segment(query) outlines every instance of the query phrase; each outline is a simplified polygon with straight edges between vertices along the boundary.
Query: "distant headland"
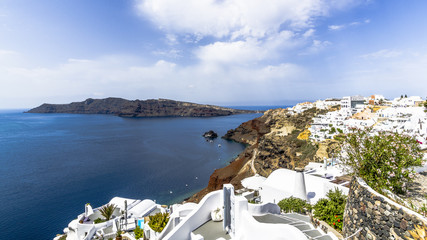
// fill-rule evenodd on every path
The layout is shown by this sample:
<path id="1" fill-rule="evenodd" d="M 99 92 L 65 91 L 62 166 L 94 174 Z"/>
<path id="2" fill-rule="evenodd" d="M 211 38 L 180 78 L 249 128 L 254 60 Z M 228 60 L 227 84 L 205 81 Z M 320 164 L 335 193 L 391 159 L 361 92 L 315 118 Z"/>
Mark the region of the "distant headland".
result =
<path id="1" fill-rule="evenodd" d="M 73 102 L 69 104 L 43 104 L 38 107 L 32 109 L 26 112 L 29 113 L 59 113 L 82 114 L 111 114 L 123 117 L 204 117 L 225 116 L 237 114 L 254 113 L 257 111 L 235 109 L 217 106 L 200 104 L 163 99 L 135 100 L 128 100 L 120 98 L 116 98 L 94 99 L 90 98 L 80 102 Z"/>

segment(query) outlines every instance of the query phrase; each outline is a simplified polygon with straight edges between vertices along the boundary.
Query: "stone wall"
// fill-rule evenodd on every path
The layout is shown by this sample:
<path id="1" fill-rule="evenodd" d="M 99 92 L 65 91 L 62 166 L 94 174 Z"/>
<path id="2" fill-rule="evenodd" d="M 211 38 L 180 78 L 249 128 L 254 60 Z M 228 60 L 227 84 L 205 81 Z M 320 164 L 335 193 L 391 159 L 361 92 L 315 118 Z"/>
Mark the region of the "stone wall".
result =
<path id="1" fill-rule="evenodd" d="M 344 237 L 349 237 L 360 229 L 361 231 L 349 239 L 379 239 L 416 239 L 411 234 L 414 230 L 415 226 L 420 226 L 427 234 L 427 219 L 415 212 L 394 202 L 370 188 L 362 179 L 353 178 L 350 185 L 350 189 L 344 214 L 344 220 L 343 233 Z"/>

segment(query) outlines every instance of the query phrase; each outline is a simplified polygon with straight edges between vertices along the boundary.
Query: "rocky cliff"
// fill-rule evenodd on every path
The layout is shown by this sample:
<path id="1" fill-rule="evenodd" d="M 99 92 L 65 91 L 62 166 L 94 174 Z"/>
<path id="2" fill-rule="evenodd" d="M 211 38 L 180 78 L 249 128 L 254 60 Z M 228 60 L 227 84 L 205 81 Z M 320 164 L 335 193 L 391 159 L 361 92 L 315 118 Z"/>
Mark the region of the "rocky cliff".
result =
<path id="1" fill-rule="evenodd" d="M 325 114 L 328 110 L 320 110 L 313 108 L 302 113 L 293 115 L 289 113 L 286 109 L 276 109 L 265 112 L 263 116 L 244 123 L 235 129 L 229 130 L 223 138 L 249 145 L 236 159 L 227 166 L 223 168 L 215 170 L 211 176 L 208 186 L 200 192 L 191 197 L 188 201 L 199 201 L 206 193 L 216 190 L 221 189 L 223 184 L 230 183 L 234 185 L 237 189 L 241 187 L 241 180 L 256 173 L 267 178 L 271 172 L 279 168 L 284 168 L 293 169 L 297 167 L 304 167 L 310 161 L 322 161 L 324 157 L 330 157 L 332 152 L 337 148 L 337 142 L 333 140 L 328 140 L 321 143 L 310 142 L 305 138 L 298 137 L 301 133 L 306 134 L 313 117 L 320 114 Z"/>
<path id="2" fill-rule="evenodd" d="M 112 114 L 124 117 L 162 117 L 167 116 L 178 117 L 204 117 L 223 116 L 246 113 L 251 113 L 254 111 L 240 110 L 210 105 L 205 105 L 164 99 L 152 100 L 129 100 L 118 98 L 94 99 L 90 98 L 82 102 L 75 102 L 68 104 L 44 104 L 28 111 L 28 113 L 62 113 L 85 114 Z"/>

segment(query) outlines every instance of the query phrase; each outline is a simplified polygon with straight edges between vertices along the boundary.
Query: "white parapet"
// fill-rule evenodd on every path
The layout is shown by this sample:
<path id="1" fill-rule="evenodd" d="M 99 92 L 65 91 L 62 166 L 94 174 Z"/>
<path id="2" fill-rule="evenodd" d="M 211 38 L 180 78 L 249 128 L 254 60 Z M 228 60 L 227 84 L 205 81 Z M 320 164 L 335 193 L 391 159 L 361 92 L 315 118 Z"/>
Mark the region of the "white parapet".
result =
<path id="1" fill-rule="evenodd" d="M 205 196 L 194 210 L 170 232 L 162 239 L 166 240 L 179 239 L 185 240 L 186 239 L 191 239 L 191 232 L 193 231 L 203 224 L 211 219 L 211 212 L 213 209 L 222 208 L 222 190 L 218 190 L 210 193 Z"/>
<path id="2" fill-rule="evenodd" d="M 306 240 L 307 238 L 302 232 L 295 227 L 291 225 L 285 224 L 273 224 L 261 223 L 255 220 L 252 216 L 247 209 L 248 209 L 248 204 L 247 200 L 243 197 L 240 196 L 235 198 L 236 213 L 235 211 L 236 219 L 236 230 L 235 235 L 232 239 L 239 240 L 261 239 L 278 240 Z"/>

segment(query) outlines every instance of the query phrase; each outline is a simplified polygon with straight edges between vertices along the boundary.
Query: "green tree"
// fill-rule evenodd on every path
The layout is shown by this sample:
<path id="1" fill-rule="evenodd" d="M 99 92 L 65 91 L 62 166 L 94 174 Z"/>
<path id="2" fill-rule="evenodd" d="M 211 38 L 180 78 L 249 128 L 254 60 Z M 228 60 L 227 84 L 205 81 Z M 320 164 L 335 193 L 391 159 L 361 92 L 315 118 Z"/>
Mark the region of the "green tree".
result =
<path id="1" fill-rule="evenodd" d="M 415 176 L 415 171 L 411 168 L 414 166 L 422 166 L 422 162 L 423 154 L 420 149 L 419 144 L 413 137 L 392 132 L 381 132 L 373 133 L 371 128 L 364 130 L 355 130 L 343 138 L 342 145 L 343 152 L 341 155 L 341 159 L 350 172 L 352 174 L 362 178 L 367 182 L 367 184 L 377 191 L 383 193 L 383 188 L 398 194 L 403 194 L 407 192 L 408 183 L 412 182 Z"/>
<path id="2" fill-rule="evenodd" d="M 112 217 L 113 213 L 116 208 L 117 207 L 113 204 L 108 204 L 104 206 L 99 210 L 102 216 L 108 221 Z"/>

